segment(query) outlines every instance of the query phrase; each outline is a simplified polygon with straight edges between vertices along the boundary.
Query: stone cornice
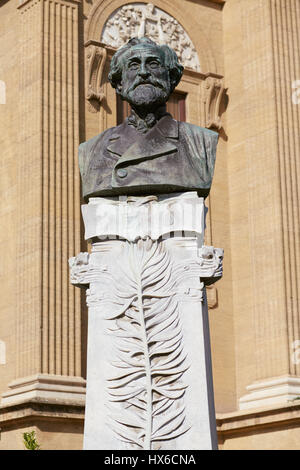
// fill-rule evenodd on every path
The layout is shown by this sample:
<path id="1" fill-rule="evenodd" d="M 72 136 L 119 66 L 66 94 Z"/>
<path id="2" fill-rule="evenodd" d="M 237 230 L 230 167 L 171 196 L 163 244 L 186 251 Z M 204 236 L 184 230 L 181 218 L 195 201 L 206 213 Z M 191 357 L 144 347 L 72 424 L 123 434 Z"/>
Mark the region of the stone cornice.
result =
<path id="1" fill-rule="evenodd" d="M 19 0 L 19 6 L 18 4 L 17 8 L 20 9 L 24 6 L 31 3 L 36 3 L 37 0 Z M 78 4 L 82 3 L 82 0 L 55 0 L 56 3 L 66 4 L 71 3 Z"/>
<path id="2" fill-rule="evenodd" d="M 6 427 L 12 425 L 10 424 L 33 422 L 33 419 L 42 420 L 56 419 L 57 420 L 71 420 L 80 421 L 83 425 L 84 420 L 85 406 L 80 402 L 75 402 L 71 404 L 62 400 L 55 400 L 52 402 L 48 400 L 36 399 L 32 399 L 12 405 L 2 406 L 0 408 L 0 428 L 2 432 L 5 431 Z"/>
<path id="3" fill-rule="evenodd" d="M 205 0 L 208 2 L 206 3 L 211 3 L 216 4 L 223 5 L 225 4 L 227 0 Z M 199 1 L 199 5 L 202 0 L 187 0 L 185 1 L 190 1 L 198 3 L 196 2 Z"/>
<path id="4" fill-rule="evenodd" d="M 300 419 L 300 402 L 292 402 L 281 406 L 253 411 L 238 411 L 230 413 L 217 414 L 217 431 L 220 442 L 224 439 L 231 437 L 243 435 L 254 431 L 261 431 L 269 429 L 276 429 L 290 425 L 299 425 Z M 37 400 L 29 400 L 22 403 L 0 407 L 0 431 L 5 432 L 12 424 L 21 423 L 25 425 L 29 423 L 32 427 L 33 422 L 39 420 L 75 421 L 84 425 L 85 406 L 81 403 L 74 401 L 73 405 L 62 400 L 51 403 L 47 400 L 35 399 Z"/>
<path id="5" fill-rule="evenodd" d="M 288 423 L 290 425 L 297 423 L 298 426 L 300 422 L 300 401 L 292 401 L 289 403 L 285 403 L 281 405 L 253 410 L 247 410 L 233 412 L 231 413 L 217 414 L 216 418 L 218 435 L 226 439 L 235 435 L 240 435 L 259 430 L 261 431 L 270 428 L 287 427 Z"/>
<path id="6" fill-rule="evenodd" d="M 206 0 L 211 3 L 222 4 L 220 5 L 226 4 L 224 3 L 228 0 Z"/>

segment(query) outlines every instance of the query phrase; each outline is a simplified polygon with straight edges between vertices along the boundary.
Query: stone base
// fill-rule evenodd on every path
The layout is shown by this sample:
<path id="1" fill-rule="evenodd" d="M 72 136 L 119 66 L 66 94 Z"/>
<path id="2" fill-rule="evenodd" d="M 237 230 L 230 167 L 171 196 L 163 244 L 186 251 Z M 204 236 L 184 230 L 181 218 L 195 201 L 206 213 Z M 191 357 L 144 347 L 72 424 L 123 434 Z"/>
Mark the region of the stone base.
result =
<path id="1" fill-rule="evenodd" d="M 300 400 L 295 400 L 291 402 L 279 405 L 270 406 L 254 410 L 233 411 L 228 413 L 217 414 L 217 425 L 219 444 L 219 449 L 224 450 L 298 450 L 300 438 Z"/>
<path id="2" fill-rule="evenodd" d="M 240 410 L 259 408 L 271 406 L 278 404 L 283 404 L 294 400 L 300 397 L 300 377 L 283 376 L 269 379 L 263 381 L 259 381 L 248 386 L 247 389 L 249 393 L 239 399 L 239 406 Z"/>
<path id="3" fill-rule="evenodd" d="M 0 406 L 0 450 L 25 450 L 23 437 L 23 433 L 35 431 L 37 440 L 42 450 L 77 450 L 82 449 L 84 418 L 85 409 L 83 404 L 75 400 L 72 403 L 71 400 L 56 399 L 51 401 L 48 399 L 35 398 L 13 404 L 3 405 Z"/>
<path id="4" fill-rule="evenodd" d="M 82 209 L 85 226 L 85 238 L 91 240 L 91 251 L 70 259 L 71 282 L 77 286 L 86 288 L 88 315 L 87 389 L 84 441 L 84 450 L 199 450 L 217 449 L 217 439 L 213 392 L 208 314 L 205 285 L 211 285 L 222 276 L 223 250 L 204 245 L 205 201 L 194 192 L 155 196 L 108 198 L 92 198 Z"/>
<path id="5" fill-rule="evenodd" d="M 179 326 L 182 333 L 181 343 L 177 355 L 172 351 L 168 367 L 162 368 L 162 372 L 171 375 L 172 370 L 179 376 L 178 383 L 166 388 L 166 394 L 178 396 L 178 408 L 181 415 L 177 418 L 175 404 L 170 406 L 172 412 L 169 422 L 167 413 L 158 418 L 170 429 L 170 440 L 153 441 L 151 450 L 161 450 L 172 449 L 191 450 L 196 449 L 209 450 L 217 448 L 217 441 L 211 372 L 211 367 L 207 305 L 200 277 L 190 275 L 193 270 L 193 258 L 197 252 L 197 238 L 174 238 L 164 240 L 165 252 L 178 262 L 176 274 L 178 273 L 181 259 L 183 264 L 183 273 L 180 286 L 174 288 L 179 300 L 178 309 L 170 309 L 170 313 L 175 319 L 162 330 L 158 330 L 160 323 L 164 324 L 166 289 L 154 290 L 154 280 L 150 278 L 152 288 L 162 304 L 161 311 L 157 308 L 157 315 L 162 315 L 162 321 L 157 321 L 157 329 L 162 337 L 167 339 L 165 344 L 173 346 L 172 338 L 179 335 Z M 127 433 L 125 423 L 131 419 L 130 425 L 142 426 L 134 413 L 127 410 L 131 391 L 135 391 L 136 382 L 132 382 L 126 391 L 129 396 L 124 398 L 125 405 L 121 404 L 114 398 L 122 393 L 116 379 L 116 391 L 108 386 L 115 385 L 110 378 L 115 376 L 114 365 L 119 360 L 120 368 L 117 372 L 121 379 L 125 376 L 122 352 L 127 346 L 126 342 L 121 343 L 120 351 L 116 348 L 119 344 L 109 331 L 119 333 L 125 337 L 126 330 L 118 329 L 119 323 L 115 324 L 115 320 L 109 318 L 117 315 L 114 305 L 121 305 L 121 299 L 115 298 L 114 303 L 108 303 L 119 282 L 112 283 L 110 276 L 107 281 L 103 273 L 109 276 L 114 267 L 112 262 L 115 249 L 116 259 L 120 258 L 119 247 L 123 242 L 116 240 L 104 242 L 93 243 L 89 260 L 91 280 L 87 296 L 89 311 L 87 375 L 87 391 L 84 444 L 84 450 L 106 450 L 110 449 L 127 450 L 136 449 L 138 444 L 126 443 Z M 131 258 L 122 261 L 123 266 L 134 265 Z M 136 250 L 136 258 L 137 263 L 145 252 Z M 124 278 L 124 295 L 129 295 Z M 128 347 L 136 346 L 130 337 Z M 151 260 L 156 267 L 156 259 L 154 254 Z M 120 440 L 115 432 L 124 433 Z M 147 265 L 145 273 L 149 276 L 150 270 Z M 134 330 L 132 325 L 132 331 L 139 335 L 140 330 Z M 145 401 L 150 401 L 149 396 L 145 394 Z M 128 436 L 133 434 L 129 425 Z M 157 272 L 163 270 L 158 263 Z M 154 424 L 158 421 L 156 414 L 153 420 Z M 157 387 L 153 378 L 152 386 Z M 181 424 L 184 431 L 179 432 Z M 153 332 L 149 329 L 147 336 Z M 123 426 L 117 426 L 120 421 Z M 112 389 L 111 400 L 109 393 Z M 100 274 L 98 280 L 96 272 Z M 151 341 L 155 339 L 154 333 Z"/>
<path id="6" fill-rule="evenodd" d="M 39 399 L 48 400 L 52 402 L 58 400 L 58 401 L 62 400 L 66 402 L 81 402 L 84 406 L 85 400 L 85 394 L 86 380 L 80 377 L 75 377 L 55 375 L 45 374 L 37 374 L 35 375 L 15 380 L 9 384 L 9 390 L 2 394 L 1 405 L 2 406 L 19 403 L 33 399 Z"/>

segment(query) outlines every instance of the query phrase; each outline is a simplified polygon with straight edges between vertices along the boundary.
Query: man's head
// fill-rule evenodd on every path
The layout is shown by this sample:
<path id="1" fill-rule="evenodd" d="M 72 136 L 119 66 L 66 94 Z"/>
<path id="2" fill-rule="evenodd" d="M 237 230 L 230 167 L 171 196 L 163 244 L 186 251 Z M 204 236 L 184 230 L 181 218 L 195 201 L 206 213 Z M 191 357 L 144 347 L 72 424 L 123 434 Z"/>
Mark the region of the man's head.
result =
<path id="1" fill-rule="evenodd" d="M 140 39 L 136 38 L 132 39 L 115 53 L 112 59 L 108 78 L 111 84 L 122 98 L 127 101 L 134 107 L 144 107 L 147 109 L 155 108 L 166 102 L 181 78 L 183 70 L 183 66 L 179 64 L 177 55 L 173 50 L 166 45 L 159 46 L 149 38 L 145 37 Z"/>

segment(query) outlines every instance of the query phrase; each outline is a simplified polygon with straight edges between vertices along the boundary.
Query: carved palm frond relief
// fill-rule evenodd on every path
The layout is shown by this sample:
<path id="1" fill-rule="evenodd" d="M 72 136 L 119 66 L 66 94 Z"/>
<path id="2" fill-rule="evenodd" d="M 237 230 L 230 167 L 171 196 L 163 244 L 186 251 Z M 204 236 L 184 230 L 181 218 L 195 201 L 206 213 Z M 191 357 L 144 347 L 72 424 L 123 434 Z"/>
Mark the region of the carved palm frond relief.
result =
<path id="1" fill-rule="evenodd" d="M 107 330 L 114 340 L 115 354 L 112 363 L 115 373 L 108 380 L 110 426 L 121 441 L 131 448 L 151 449 L 162 441 L 175 438 L 188 431 L 189 427 L 186 418 L 184 398 L 186 388 L 182 376 L 189 367 L 183 345 L 182 327 L 179 315 L 176 291 L 178 278 L 173 274 L 171 260 L 168 253 L 159 242 L 154 242 L 149 239 L 133 243 L 125 242 L 116 262 L 113 286 L 118 286 L 105 310 L 107 319 L 112 320 L 112 326 Z"/>

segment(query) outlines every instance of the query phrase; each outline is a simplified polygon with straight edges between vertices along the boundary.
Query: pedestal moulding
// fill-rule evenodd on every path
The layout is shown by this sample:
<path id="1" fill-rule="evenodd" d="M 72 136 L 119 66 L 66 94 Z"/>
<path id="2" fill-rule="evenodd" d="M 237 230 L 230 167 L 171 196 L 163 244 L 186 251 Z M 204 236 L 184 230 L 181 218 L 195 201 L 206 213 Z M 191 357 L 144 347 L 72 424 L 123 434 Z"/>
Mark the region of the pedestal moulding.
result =
<path id="1" fill-rule="evenodd" d="M 209 337 L 208 316 L 204 286 L 215 282 L 222 277 L 223 250 L 204 246 L 204 200 L 194 192 L 180 194 L 148 197 L 92 198 L 82 209 L 85 228 L 85 238 L 92 241 L 91 253 L 82 253 L 70 259 L 71 281 L 76 286 L 86 288 L 89 317 L 87 381 L 88 385 L 85 422 L 84 449 L 134 449 L 138 450 L 179 449 L 217 449 Z"/>

